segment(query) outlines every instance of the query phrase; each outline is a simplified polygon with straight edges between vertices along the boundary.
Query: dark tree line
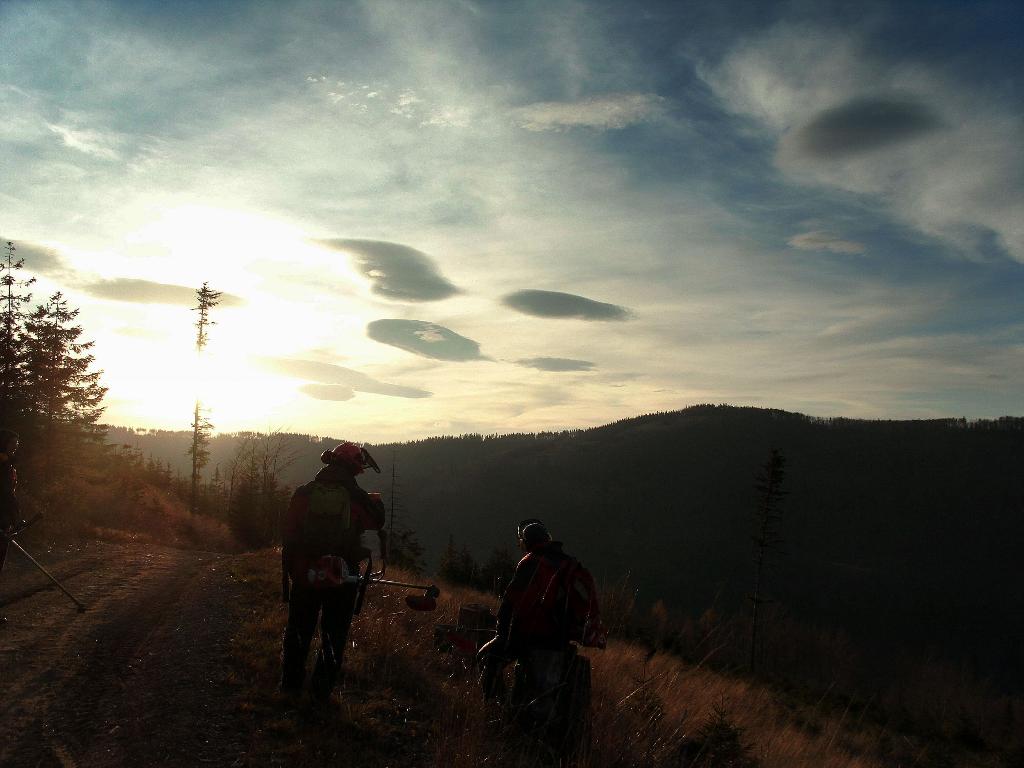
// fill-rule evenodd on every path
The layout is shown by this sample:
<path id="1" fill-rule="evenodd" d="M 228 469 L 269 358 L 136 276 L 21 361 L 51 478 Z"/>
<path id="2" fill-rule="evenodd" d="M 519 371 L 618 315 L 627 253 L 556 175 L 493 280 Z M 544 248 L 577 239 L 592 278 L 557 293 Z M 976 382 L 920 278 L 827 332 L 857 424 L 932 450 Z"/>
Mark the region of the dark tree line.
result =
<path id="1" fill-rule="evenodd" d="M 493 548 L 488 558 L 482 563 L 478 563 L 469 548 L 464 544 L 460 547 L 456 546 L 454 535 L 450 535 L 447 546 L 441 556 L 437 572 L 440 577 L 452 583 L 476 588 L 494 594 L 501 594 L 510 581 L 515 570 L 518 559 L 507 547 Z"/>
<path id="2" fill-rule="evenodd" d="M 76 322 L 79 311 L 71 307 L 62 292 L 55 292 L 29 312 L 32 296 L 29 289 L 36 279 L 23 277 L 24 261 L 16 256 L 16 245 L 7 241 L 0 270 L 3 293 L 0 311 L 0 423 L 22 434 L 25 455 L 58 459 L 70 457 L 85 444 L 101 443 L 106 433 L 97 423 L 103 412 L 102 402 L 106 389 L 100 382 L 101 371 L 94 370 L 93 342 L 82 340 L 83 329 Z"/>

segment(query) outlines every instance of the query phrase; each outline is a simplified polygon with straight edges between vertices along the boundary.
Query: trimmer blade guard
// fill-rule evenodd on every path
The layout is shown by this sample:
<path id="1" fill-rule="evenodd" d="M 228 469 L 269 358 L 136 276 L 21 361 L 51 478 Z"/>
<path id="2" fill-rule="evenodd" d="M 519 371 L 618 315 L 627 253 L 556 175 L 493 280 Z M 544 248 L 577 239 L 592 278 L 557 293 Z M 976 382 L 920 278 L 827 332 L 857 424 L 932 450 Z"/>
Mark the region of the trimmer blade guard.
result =
<path id="1" fill-rule="evenodd" d="M 381 470 L 379 466 L 367 449 L 364 447 L 361 448 L 361 453 L 364 465 L 369 468 L 373 469 L 376 473 L 380 474 Z"/>

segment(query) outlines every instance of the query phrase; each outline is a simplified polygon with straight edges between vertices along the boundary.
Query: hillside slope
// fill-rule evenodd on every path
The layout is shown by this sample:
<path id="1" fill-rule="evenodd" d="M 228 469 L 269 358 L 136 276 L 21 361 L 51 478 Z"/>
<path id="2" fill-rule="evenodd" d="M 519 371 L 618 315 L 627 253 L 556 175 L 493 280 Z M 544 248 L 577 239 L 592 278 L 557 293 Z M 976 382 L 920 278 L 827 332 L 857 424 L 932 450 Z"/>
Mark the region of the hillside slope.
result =
<path id="1" fill-rule="evenodd" d="M 1024 533 L 1024 432 L 1020 418 L 971 424 L 955 419 L 911 422 L 817 419 L 775 410 L 698 405 L 681 411 L 631 419 L 598 428 L 553 434 L 437 438 L 373 449 L 385 474 L 365 477 L 364 485 L 388 492 L 392 455 L 397 459 L 406 523 L 415 529 L 433 563 L 452 534 L 482 558 L 494 547 L 511 545 L 516 520 L 539 515 L 600 578 L 617 583 L 629 573 L 643 605 L 662 598 L 672 610 L 696 617 L 711 605 L 726 613 L 741 610 L 752 582 L 751 544 L 755 473 L 774 447 L 788 459 L 783 529 L 784 548 L 769 579 L 770 596 L 801 622 L 844 629 L 879 662 L 903 663 L 893 648 L 965 661 L 1011 688 L 1024 689 L 1024 572 L 1015 565 Z M 333 440 L 297 436 L 292 443 L 301 455 L 287 478 L 296 483 L 316 470 L 318 453 Z M 215 458 L 230 455 L 230 436 L 223 436 L 214 443 Z M 167 443 L 146 434 L 137 438 L 144 452 Z"/>
<path id="2" fill-rule="evenodd" d="M 476 768 L 481 765 L 514 768 L 555 765 L 544 749 L 502 718 L 499 709 L 483 705 L 472 659 L 434 650 L 434 624 L 455 622 L 460 605 L 493 601 L 488 595 L 444 584 L 436 613 L 414 613 L 403 608 L 402 592 L 371 586 L 364 610 L 353 622 L 336 706 L 315 709 L 304 700 L 293 703 L 277 693 L 279 644 L 287 612 L 277 601 L 278 580 L 274 553 L 262 552 L 237 558 L 233 570 L 250 591 L 251 611 L 234 645 L 245 710 L 251 715 L 254 736 L 246 760 L 255 765 L 285 763 L 292 766 L 435 766 L 439 768 Z M 612 640 L 605 651 L 585 650 L 593 665 L 593 736 L 589 752 L 578 768 L 797 768 L 877 768 L 902 766 L 982 768 L 1002 766 L 1001 755 L 983 747 L 966 748 L 955 740 L 963 724 L 954 710 L 939 724 L 950 736 L 923 740 L 875 719 L 867 708 L 794 695 L 755 680 L 721 674 L 630 642 Z M 990 728 L 1008 749 L 1010 732 Z M 1016 723 L 1017 737 L 1024 735 L 1023 721 Z"/>

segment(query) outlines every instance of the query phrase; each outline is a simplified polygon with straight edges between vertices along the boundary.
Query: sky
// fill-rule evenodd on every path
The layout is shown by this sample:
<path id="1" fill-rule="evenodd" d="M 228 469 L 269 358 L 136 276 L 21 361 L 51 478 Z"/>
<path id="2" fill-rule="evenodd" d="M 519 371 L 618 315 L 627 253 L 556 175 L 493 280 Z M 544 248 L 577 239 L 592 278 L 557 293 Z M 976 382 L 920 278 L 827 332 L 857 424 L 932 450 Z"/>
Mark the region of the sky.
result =
<path id="1" fill-rule="evenodd" d="M 108 390 L 104 421 L 139 427 L 188 429 L 197 396 L 218 431 L 279 429 L 377 442 L 467 432 L 498 433 L 575 428 L 709 401 L 861 418 L 993 417 L 1024 412 L 1024 11 L 1019 2 L 472 2 L 26 2 L 0 1 L 0 236 L 18 247 L 38 301 L 61 289 L 76 308 Z M 223 294 L 202 360 L 194 353 L 195 290 L 205 282 Z"/>

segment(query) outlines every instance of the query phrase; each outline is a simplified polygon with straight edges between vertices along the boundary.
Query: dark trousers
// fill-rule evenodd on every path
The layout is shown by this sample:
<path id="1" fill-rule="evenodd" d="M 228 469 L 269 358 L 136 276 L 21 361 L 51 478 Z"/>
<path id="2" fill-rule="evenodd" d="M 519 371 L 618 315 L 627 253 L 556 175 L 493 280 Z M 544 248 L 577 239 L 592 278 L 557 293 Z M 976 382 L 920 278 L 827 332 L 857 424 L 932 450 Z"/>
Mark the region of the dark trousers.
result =
<path id="1" fill-rule="evenodd" d="M 304 682 L 306 660 L 319 616 L 321 633 L 321 646 L 310 683 L 312 696 L 326 699 L 333 689 L 341 666 L 357 593 L 356 585 L 347 584 L 339 587 L 318 590 L 300 587 L 293 588 L 290 596 L 288 621 L 283 643 L 281 688 L 287 691 L 301 691 Z"/>
<path id="2" fill-rule="evenodd" d="M 542 637 L 512 637 L 508 638 L 497 636 L 482 647 L 478 654 L 478 661 L 482 667 L 480 682 L 485 698 L 503 698 L 506 692 L 503 675 L 508 663 L 520 661 L 532 652 L 539 650 L 548 650 L 563 654 L 569 647 L 568 643 L 558 638 Z"/>

